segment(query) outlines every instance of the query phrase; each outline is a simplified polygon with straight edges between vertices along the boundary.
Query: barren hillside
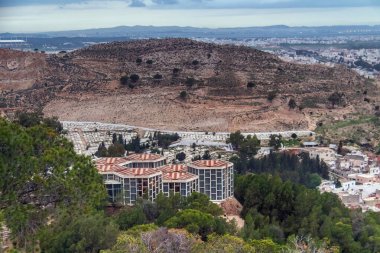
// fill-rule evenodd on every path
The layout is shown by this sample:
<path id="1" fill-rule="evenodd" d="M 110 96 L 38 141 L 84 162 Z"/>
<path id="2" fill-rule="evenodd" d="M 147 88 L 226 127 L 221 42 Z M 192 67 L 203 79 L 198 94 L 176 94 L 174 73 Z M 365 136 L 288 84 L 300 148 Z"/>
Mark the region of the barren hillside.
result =
<path id="1" fill-rule="evenodd" d="M 378 89 L 373 82 L 366 81 L 355 73 L 340 66 L 332 68 L 316 65 L 301 65 L 284 62 L 270 54 L 246 47 L 211 44 L 184 39 L 163 39 L 101 44 L 72 52 L 53 55 L 20 52 L 8 50 L 0 50 L 0 107 L 19 107 L 23 108 L 42 107 L 47 115 L 57 115 L 63 120 L 99 121 L 125 123 L 133 125 L 170 129 L 220 131 L 245 130 L 260 130 L 313 129 L 318 121 L 324 118 L 342 118 L 355 112 L 372 113 L 378 98 Z M 332 108 L 328 98 L 335 91 L 343 93 L 342 105 Z M 296 109 L 289 109 L 288 105 L 289 99 L 294 99 L 297 105 Z M 269 102 L 267 94 L 272 94 L 274 99 Z M 119 81 L 122 76 L 129 77 L 124 79 L 124 85 Z M 370 102 L 362 102 L 366 97 Z"/>

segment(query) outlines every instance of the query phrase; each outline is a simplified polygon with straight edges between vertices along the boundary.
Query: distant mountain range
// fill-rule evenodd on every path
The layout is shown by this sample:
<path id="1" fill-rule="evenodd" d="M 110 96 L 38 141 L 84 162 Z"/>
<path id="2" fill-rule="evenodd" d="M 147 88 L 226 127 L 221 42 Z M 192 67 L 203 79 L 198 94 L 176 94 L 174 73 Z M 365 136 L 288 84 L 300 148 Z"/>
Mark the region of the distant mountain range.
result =
<path id="1" fill-rule="evenodd" d="M 173 26 L 158 27 L 152 26 L 121 26 L 110 28 L 102 28 L 79 30 L 51 32 L 22 34 L 4 33 L 0 34 L 1 39 L 18 37 L 41 38 L 68 37 L 85 37 L 106 38 L 121 37 L 133 39 L 136 38 L 162 38 L 167 37 L 190 38 L 215 38 L 244 39 L 264 37 L 311 37 L 331 36 L 368 35 L 380 35 L 380 25 L 370 26 L 332 26 L 310 27 L 291 27 L 279 25 L 278 26 L 235 28 L 215 28 L 217 29 L 207 28 L 181 27 Z"/>

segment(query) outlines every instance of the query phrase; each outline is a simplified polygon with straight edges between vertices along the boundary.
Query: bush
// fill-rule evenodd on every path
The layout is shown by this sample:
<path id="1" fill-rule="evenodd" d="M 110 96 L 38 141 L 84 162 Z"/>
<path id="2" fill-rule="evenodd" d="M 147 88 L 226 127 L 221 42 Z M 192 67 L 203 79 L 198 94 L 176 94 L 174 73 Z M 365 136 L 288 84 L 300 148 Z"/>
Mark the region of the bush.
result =
<path id="1" fill-rule="evenodd" d="M 157 80 L 162 79 L 163 76 L 161 74 L 157 73 L 152 77 Z"/>
<path id="2" fill-rule="evenodd" d="M 187 98 L 187 92 L 185 91 L 181 91 L 180 94 L 180 98 L 183 99 Z"/>
<path id="3" fill-rule="evenodd" d="M 179 152 L 181 153 L 176 154 L 176 159 L 182 162 L 183 161 L 186 159 L 186 154 L 183 152 Z"/>
<path id="4" fill-rule="evenodd" d="M 120 83 L 123 85 L 127 85 L 128 83 L 129 77 L 126 75 L 122 76 L 120 79 Z"/>
<path id="5" fill-rule="evenodd" d="M 332 93 L 328 98 L 328 101 L 331 102 L 332 106 L 334 107 L 335 105 L 339 105 L 343 104 L 344 93 L 336 92 Z"/>
<path id="6" fill-rule="evenodd" d="M 196 82 L 196 80 L 192 77 L 188 77 L 185 82 L 186 85 L 190 87 L 192 87 Z"/>
<path id="7" fill-rule="evenodd" d="M 178 75 L 181 70 L 182 69 L 177 68 L 173 68 L 172 72 L 174 76 L 175 75 Z"/>
<path id="8" fill-rule="evenodd" d="M 247 88 L 253 88 L 257 85 L 253 82 L 248 82 L 247 84 Z"/>
<path id="9" fill-rule="evenodd" d="M 137 58 L 136 61 L 137 64 L 141 64 L 142 63 L 142 59 L 141 58 Z"/>
<path id="10" fill-rule="evenodd" d="M 291 98 L 288 103 L 288 107 L 291 109 L 293 109 L 297 107 L 297 105 L 296 101 L 292 98 Z"/>
<path id="11" fill-rule="evenodd" d="M 193 60 L 192 62 L 192 66 L 193 65 L 195 66 L 199 64 L 199 61 L 197 60 Z"/>
<path id="12" fill-rule="evenodd" d="M 271 102 L 273 101 L 273 100 L 277 95 L 276 91 L 270 91 L 267 96 L 267 100 Z"/>
<path id="13" fill-rule="evenodd" d="M 152 65 L 153 64 L 153 60 L 150 59 L 145 62 L 149 65 Z"/>
<path id="14" fill-rule="evenodd" d="M 135 74 L 132 74 L 130 77 L 131 81 L 134 83 L 135 83 L 140 79 L 139 75 Z"/>

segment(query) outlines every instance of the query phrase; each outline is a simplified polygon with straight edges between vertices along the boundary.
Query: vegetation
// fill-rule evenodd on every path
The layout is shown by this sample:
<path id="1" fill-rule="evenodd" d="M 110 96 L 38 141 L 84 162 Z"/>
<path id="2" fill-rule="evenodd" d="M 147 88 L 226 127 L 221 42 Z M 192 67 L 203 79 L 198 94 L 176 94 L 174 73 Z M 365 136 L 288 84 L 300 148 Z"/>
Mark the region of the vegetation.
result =
<path id="1" fill-rule="evenodd" d="M 277 94 L 277 92 L 275 91 L 270 91 L 267 96 L 267 100 L 270 102 L 271 102 L 276 98 Z"/>
<path id="2" fill-rule="evenodd" d="M 163 76 L 161 74 L 157 73 L 152 77 L 156 80 L 159 80 L 163 78 Z"/>
<path id="3" fill-rule="evenodd" d="M 56 128 L 48 124 L 34 113 L 21 115 L 15 124 L 0 118 L 0 190 L 1 194 L 0 201 L 0 209 L 4 216 L 4 221 L 11 230 L 15 247 L 22 248 L 27 252 L 31 252 L 36 247 L 41 234 L 45 229 L 50 230 L 60 222 L 66 212 L 70 212 L 70 219 L 75 220 L 80 214 L 86 217 L 94 215 L 101 215 L 97 208 L 103 205 L 103 201 L 106 197 L 106 193 L 100 177 L 90 159 L 76 154 L 73 149 L 73 145 L 60 135 Z M 67 231 L 71 227 L 61 227 L 62 231 Z M 99 245 L 100 249 L 105 245 Z M 72 242 L 74 246 L 77 242 Z M 41 247 L 45 247 L 42 242 Z"/>
<path id="4" fill-rule="evenodd" d="M 274 150 L 278 150 L 283 144 L 282 136 L 280 135 L 272 134 L 271 136 L 270 134 L 269 146 L 274 148 Z"/>
<path id="5" fill-rule="evenodd" d="M 253 136 L 249 135 L 245 138 L 241 133 L 240 131 L 236 131 L 235 133 L 231 133 L 229 138 L 227 139 L 227 143 L 231 143 L 234 149 L 239 151 L 239 156 L 242 157 L 246 158 L 250 158 L 257 154 L 257 152 L 260 148 L 260 140 L 258 140 L 257 136 Z"/>
<path id="6" fill-rule="evenodd" d="M 187 97 L 187 92 L 185 91 L 181 91 L 180 94 L 180 98 L 182 99 L 186 99 Z"/>
<path id="7" fill-rule="evenodd" d="M 185 160 L 186 158 L 186 154 L 183 152 L 179 152 L 181 153 L 176 154 L 176 159 L 180 161 L 181 162 Z"/>
<path id="8" fill-rule="evenodd" d="M 253 82 L 251 81 L 247 83 L 247 88 L 253 88 L 257 85 Z"/>
<path id="9" fill-rule="evenodd" d="M 197 60 L 193 60 L 192 62 L 192 66 L 193 65 L 195 66 L 199 64 L 199 61 Z"/>
<path id="10" fill-rule="evenodd" d="M 195 86 L 196 80 L 192 77 L 188 77 L 185 82 L 185 83 L 188 87 L 192 87 L 194 84 Z"/>
<path id="11" fill-rule="evenodd" d="M 282 180 L 289 180 L 295 183 L 302 184 L 310 188 L 314 188 L 320 184 L 321 178 L 328 179 L 328 166 L 317 157 L 316 159 L 311 159 L 307 153 L 301 153 L 299 156 L 285 153 L 275 153 L 273 152 L 268 155 L 260 158 L 252 158 L 248 160 L 246 159 L 235 156 L 231 158 L 231 162 L 233 162 L 238 173 L 243 173 L 250 172 L 258 174 L 268 173 L 270 174 L 279 176 Z"/>
<path id="12" fill-rule="evenodd" d="M 345 97 L 344 93 L 336 92 L 332 93 L 328 98 L 329 103 L 330 102 L 333 107 L 335 107 L 335 105 L 339 105 L 338 106 L 343 104 L 344 100 L 344 95 Z"/>
<path id="13" fill-rule="evenodd" d="M 135 83 L 140 79 L 140 76 L 136 74 L 131 74 L 130 77 L 129 77 L 132 82 Z"/>
<path id="14" fill-rule="evenodd" d="M 180 138 L 178 134 L 177 133 L 173 134 L 166 134 L 158 133 L 155 137 L 157 140 L 158 146 L 163 148 L 167 149 L 171 143 L 176 141 Z"/>
<path id="15" fill-rule="evenodd" d="M 120 83 L 123 85 L 128 85 L 129 76 L 127 75 L 125 75 L 120 78 Z"/>
<path id="16" fill-rule="evenodd" d="M 292 98 L 288 101 L 288 106 L 290 109 L 294 109 L 298 106 L 297 105 L 296 101 Z"/>
<path id="17" fill-rule="evenodd" d="M 279 177 L 268 175 L 245 175 L 237 177 L 235 195 L 243 204 L 243 213 L 246 223 L 242 235 L 245 240 L 256 239 L 260 239 L 268 237 L 273 239 L 277 243 L 283 243 L 296 235 L 309 235 L 317 241 L 326 245 L 330 248 L 336 248 L 341 249 L 337 252 L 377 252 L 379 249 L 379 241 L 374 238 L 378 238 L 379 234 L 380 217 L 378 213 L 362 213 L 360 210 L 356 211 L 351 211 L 344 206 L 336 195 L 329 193 L 325 193 L 321 194 L 315 190 L 308 189 L 303 186 L 286 181 L 282 181 Z"/>

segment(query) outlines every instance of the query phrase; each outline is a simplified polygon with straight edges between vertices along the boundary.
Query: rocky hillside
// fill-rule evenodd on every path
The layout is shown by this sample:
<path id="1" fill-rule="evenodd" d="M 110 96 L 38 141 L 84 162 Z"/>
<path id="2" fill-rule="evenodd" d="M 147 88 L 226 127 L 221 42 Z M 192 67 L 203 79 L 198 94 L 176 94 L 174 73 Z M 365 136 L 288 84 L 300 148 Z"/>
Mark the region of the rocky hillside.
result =
<path id="1" fill-rule="evenodd" d="M 142 126 L 171 129 L 219 131 L 246 130 L 260 130 L 313 129 L 316 123 L 324 117 L 337 118 L 360 111 L 370 113 L 374 110 L 378 97 L 376 84 L 363 79 L 353 72 L 340 66 L 332 68 L 319 65 L 301 65 L 284 62 L 271 54 L 245 47 L 211 44 L 185 39 L 157 39 L 101 44 L 68 53 L 46 55 L 42 53 L 30 53 L 7 50 L 0 50 L 0 106 L 23 108 L 42 107 L 47 115 L 58 115 L 62 120 L 100 121 L 124 123 Z M 328 98 L 333 92 L 338 92 L 342 95 L 338 105 L 333 108 Z M 295 102 L 296 108 L 290 110 L 288 104 L 292 98 Z"/>

